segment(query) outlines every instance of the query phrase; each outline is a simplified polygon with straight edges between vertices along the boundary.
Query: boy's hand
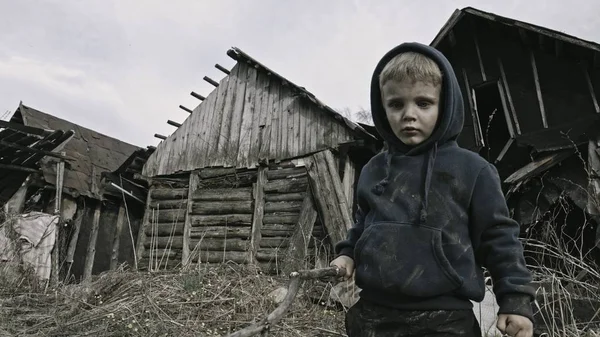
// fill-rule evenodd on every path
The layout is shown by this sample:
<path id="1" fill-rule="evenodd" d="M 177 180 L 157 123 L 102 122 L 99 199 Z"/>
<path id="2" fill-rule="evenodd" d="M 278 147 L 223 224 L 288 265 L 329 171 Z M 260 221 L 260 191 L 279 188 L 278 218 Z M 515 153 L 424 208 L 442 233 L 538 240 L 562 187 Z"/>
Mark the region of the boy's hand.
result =
<path id="1" fill-rule="evenodd" d="M 346 272 L 344 276 L 345 279 L 349 279 L 352 275 L 354 271 L 354 260 L 348 256 L 342 255 L 335 259 L 330 263 L 330 266 L 333 267 L 344 268 Z"/>
<path id="2" fill-rule="evenodd" d="M 533 324 L 529 318 L 523 316 L 511 314 L 499 314 L 497 322 L 497 328 L 504 334 L 506 334 L 512 337 L 533 337 Z"/>

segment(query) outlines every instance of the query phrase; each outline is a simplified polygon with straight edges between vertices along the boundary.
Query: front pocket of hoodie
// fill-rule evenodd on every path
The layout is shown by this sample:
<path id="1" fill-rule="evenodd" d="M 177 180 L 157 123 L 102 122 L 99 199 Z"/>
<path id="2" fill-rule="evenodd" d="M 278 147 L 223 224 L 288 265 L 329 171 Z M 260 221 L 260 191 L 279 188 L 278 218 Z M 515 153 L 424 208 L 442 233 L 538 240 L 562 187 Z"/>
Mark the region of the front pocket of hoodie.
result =
<path id="1" fill-rule="evenodd" d="M 461 278 L 452 267 L 443 251 L 441 241 L 441 233 L 436 229 L 408 224 L 384 222 L 371 224 L 363 233 L 355 248 L 355 255 L 357 267 L 356 272 L 357 286 L 376 291 L 381 291 L 386 293 L 420 297 L 429 297 L 447 294 L 461 287 L 463 282 Z"/>

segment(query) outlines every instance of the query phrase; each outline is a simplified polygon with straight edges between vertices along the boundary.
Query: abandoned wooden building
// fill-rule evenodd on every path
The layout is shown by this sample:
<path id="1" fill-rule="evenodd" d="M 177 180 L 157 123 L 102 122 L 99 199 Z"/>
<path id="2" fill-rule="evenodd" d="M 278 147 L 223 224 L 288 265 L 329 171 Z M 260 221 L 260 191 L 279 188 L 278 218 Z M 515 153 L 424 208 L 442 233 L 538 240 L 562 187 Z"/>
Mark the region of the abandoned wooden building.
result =
<path id="1" fill-rule="evenodd" d="M 332 243 L 343 237 L 352 223 L 353 189 L 358 171 L 374 153 L 375 137 L 359 125 L 350 121 L 316 99 L 312 94 L 269 69 L 237 48 L 233 48 L 226 53 L 237 62 L 230 71 L 217 65 L 226 75 L 221 81 L 204 78 L 216 87 L 206 98 L 192 92 L 201 102 L 179 126 L 176 131 L 159 144 L 144 166 L 143 173 L 150 184 L 143 225 L 139 233 L 137 252 L 140 268 L 161 269 L 201 262 L 213 263 L 231 261 L 238 263 L 255 263 L 270 273 L 306 263 L 313 265 L 327 262 Z"/>
<path id="2" fill-rule="evenodd" d="M 479 153 L 497 167 L 505 185 L 506 196 L 513 215 L 523 226 L 523 235 L 546 240 L 550 228 L 569 242 L 568 246 L 577 256 L 584 255 L 598 245 L 600 234 L 598 222 L 600 154 L 598 150 L 600 109 L 598 99 L 600 92 L 600 45 L 555 31 L 471 8 L 466 8 L 455 12 L 432 42 L 451 62 L 461 85 L 467 113 L 464 130 L 459 139 L 461 145 Z M 600 258 L 597 247 L 596 258 Z"/>
<path id="3" fill-rule="evenodd" d="M 8 123 L 23 132 L 36 134 L 33 130 L 41 130 L 38 136 L 50 133 L 56 141 L 68 136 L 69 140 L 57 148 L 47 148 L 53 142 L 45 140 L 38 142 L 44 151 L 36 151 L 36 156 L 42 154 L 46 155 L 37 168 L 31 168 L 23 172 L 30 176 L 23 185 L 24 178 L 14 182 L 20 193 L 12 193 L 12 211 L 16 213 L 41 212 L 53 214 L 56 206 L 57 186 L 59 191 L 60 222 L 55 262 L 59 273 L 53 273 L 55 278 L 73 277 L 78 280 L 111 269 L 124 262 L 133 263 L 135 239 L 143 213 L 146 194 L 142 185 L 133 195 L 132 184 L 139 185 L 133 178 L 136 163 L 140 174 L 141 166 L 137 157 L 148 158 L 143 152 L 148 151 L 96 132 L 21 104 Z M 63 173 L 58 172 L 56 158 L 63 162 Z M 13 191 L 3 187 L 0 193 L 9 193 Z M 47 130 L 62 130 L 51 133 Z M 36 159 L 30 156 L 33 164 Z"/>

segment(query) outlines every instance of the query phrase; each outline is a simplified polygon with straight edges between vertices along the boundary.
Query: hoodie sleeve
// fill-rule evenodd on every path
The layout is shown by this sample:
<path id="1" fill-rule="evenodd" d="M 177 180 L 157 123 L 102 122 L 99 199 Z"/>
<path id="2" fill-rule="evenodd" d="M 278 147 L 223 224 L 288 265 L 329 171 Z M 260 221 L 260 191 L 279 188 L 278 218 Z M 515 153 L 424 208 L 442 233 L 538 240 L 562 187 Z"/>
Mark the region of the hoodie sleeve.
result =
<path id="1" fill-rule="evenodd" d="M 496 168 L 489 164 L 480 171 L 477 178 L 471 201 L 471 214 L 472 238 L 478 261 L 490 271 L 493 281 L 495 294 L 500 308 L 498 314 L 515 314 L 527 317 L 533 321 L 533 315 L 531 303 L 534 297 L 535 291 L 530 285 L 532 276 L 526 266 L 522 246 L 519 240 L 520 227 L 518 223 L 510 217 Z"/>
<path id="2" fill-rule="evenodd" d="M 335 250 L 337 256 L 345 255 L 350 257 L 354 260 L 354 248 L 356 243 L 362 234 L 364 227 L 364 223 L 365 213 L 359 205 L 355 214 L 355 222 L 352 228 L 348 232 L 346 240 L 341 241 L 336 245 Z"/>

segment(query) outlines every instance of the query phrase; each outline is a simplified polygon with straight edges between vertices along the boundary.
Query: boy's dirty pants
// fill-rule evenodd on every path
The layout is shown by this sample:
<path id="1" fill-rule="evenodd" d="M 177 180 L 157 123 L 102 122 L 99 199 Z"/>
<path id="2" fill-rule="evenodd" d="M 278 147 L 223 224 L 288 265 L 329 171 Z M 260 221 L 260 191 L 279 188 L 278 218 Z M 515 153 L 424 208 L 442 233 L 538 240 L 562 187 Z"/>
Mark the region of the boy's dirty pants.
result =
<path id="1" fill-rule="evenodd" d="M 450 311 L 446 310 L 430 311 L 407 311 L 379 306 L 361 299 L 354 306 L 350 308 L 346 315 L 346 331 L 349 337 L 410 337 L 414 336 L 427 337 L 449 336 L 474 337 L 481 337 L 481 330 L 472 310 L 462 310 Z"/>

